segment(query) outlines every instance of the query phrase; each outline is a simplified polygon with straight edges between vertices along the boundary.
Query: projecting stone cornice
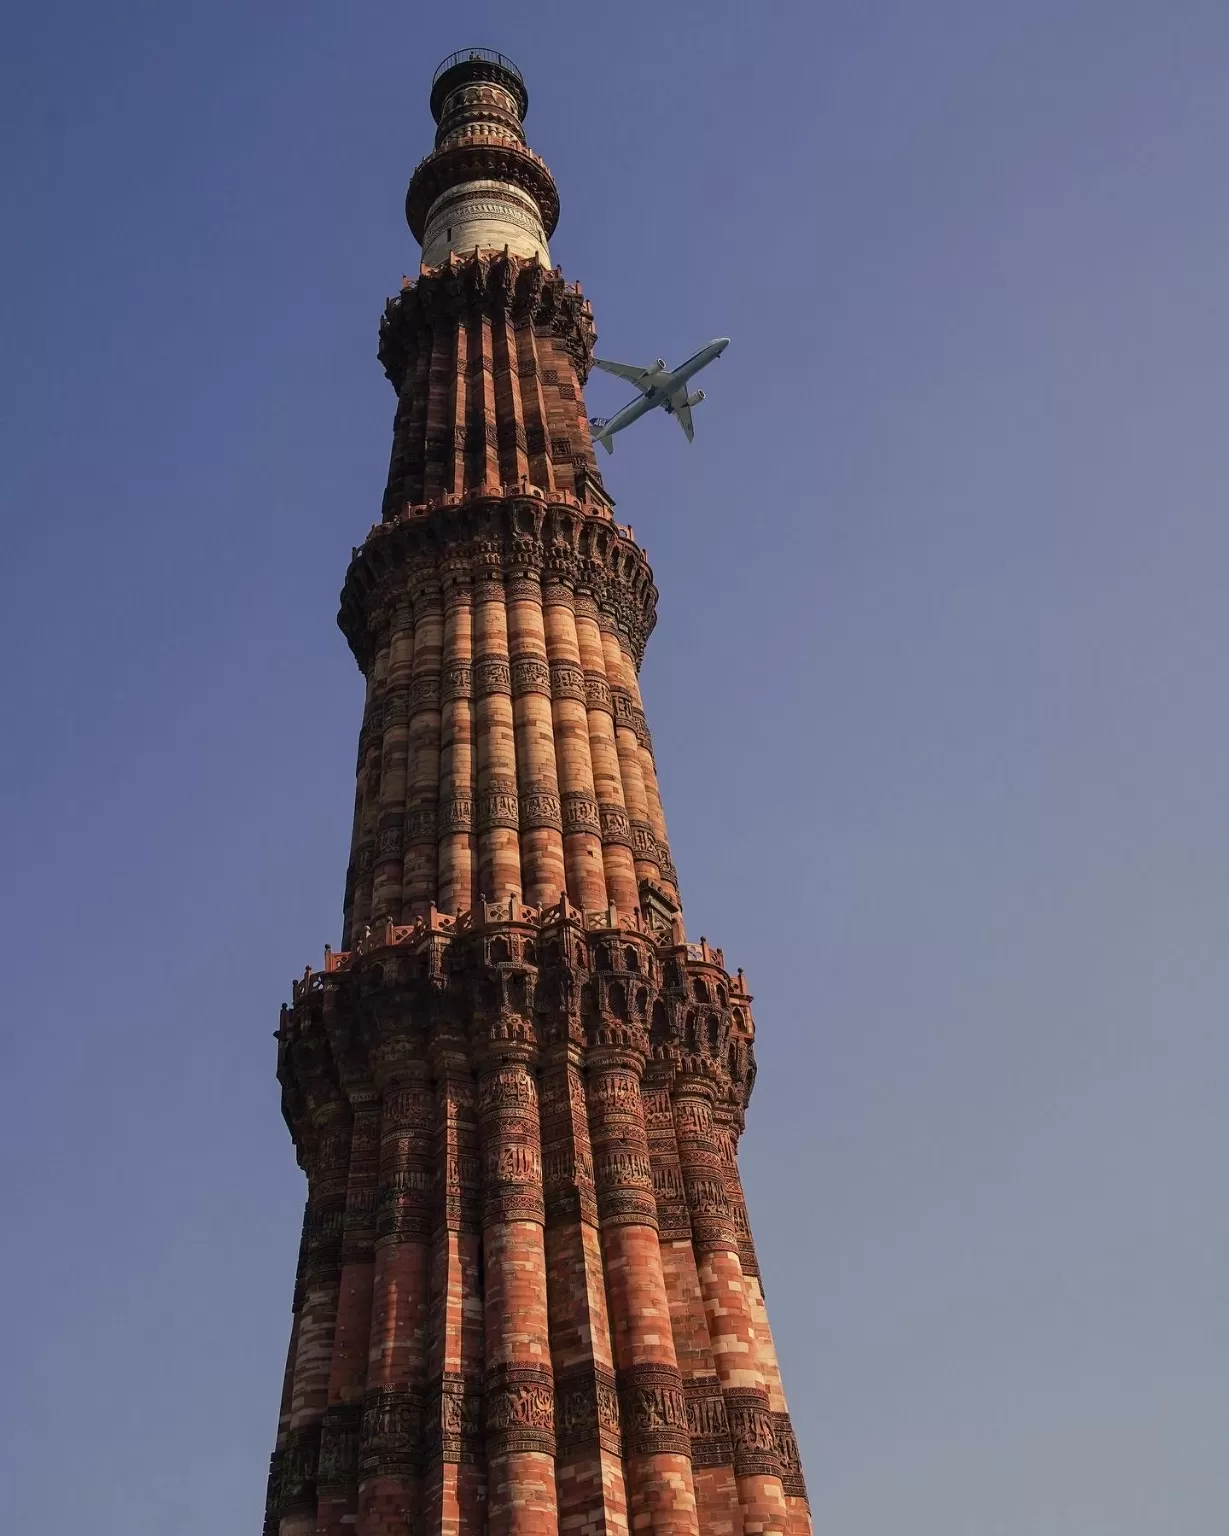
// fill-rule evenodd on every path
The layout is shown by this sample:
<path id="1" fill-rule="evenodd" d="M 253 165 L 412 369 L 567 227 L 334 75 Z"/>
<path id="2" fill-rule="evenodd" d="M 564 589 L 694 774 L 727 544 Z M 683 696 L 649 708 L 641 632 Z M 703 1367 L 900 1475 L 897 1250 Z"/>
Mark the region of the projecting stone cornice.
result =
<path id="1" fill-rule="evenodd" d="M 591 307 L 578 284 L 568 284 L 558 270 L 549 269 L 537 260 L 498 253 L 451 259 L 437 267 L 422 271 L 417 279 L 387 301 L 380 325 L 378 356 L 388 378 L 399 393 L 404 384 L 413 338 L 445 322 L 462 323 L 477 314 L 511 315 L 514 321 L 530 323 L 560 340 L 575 366 L 580 384 L 584 385 L 591 370 L 596 333 Z"/>
<path id="2" fill-rule="evenodd" d="M 549 600 L 553 588 L 566 595 L 569 604 L 589 605 L 625 637 L 638 666 L 656 620 L 657 591 L 648 561 L 629 528 L 614 522 L 604 507 L 599 510 L 565 493 L 548 493 L 531 487 L 447 497 L 432 505 L 406 508 L 401 514 L 372 528 L 364 545 L 354 550 L 342 592 L 338 622 L 363 673 L 367 674 L 380 639 L 405 604 L 444 598 L 451 587 L 479 581 L 531 579 L 540 584 Z"/>
<path id="3" fill-rule="evenodd" d="M 755 1078 L 753 1002 L 741 971 L 729 976 L 721 949 L 683 941 L 681 923 L 665 924 L 614 908 L 585 913 L 562 897 L 556 905 L 537 907 L 512 898 L 451 915 L 432 909 L 409 925 L 384 919 L 365 925 L 348 952 L 325 951 L 323 966 L 295 982 L 278 1031 L 278 1075 L 283 1087 L 283 1110 L 304 1164 L 318 1163 L 331 1121 L 319 1111 L 353 1093 L 363 1098 L 388 1066 L 385 1056 L 395 1040 L 400 1067 L 435 1060 L 437 1039 L 470 1054 L 502 1041 L 517 1043 L 533 1054 L 567 1043 L 582 1052 L 620 1050 L 653 1069 L 656 1084 L 681 1096 L 698 1092 L 739 1131 Z"/>

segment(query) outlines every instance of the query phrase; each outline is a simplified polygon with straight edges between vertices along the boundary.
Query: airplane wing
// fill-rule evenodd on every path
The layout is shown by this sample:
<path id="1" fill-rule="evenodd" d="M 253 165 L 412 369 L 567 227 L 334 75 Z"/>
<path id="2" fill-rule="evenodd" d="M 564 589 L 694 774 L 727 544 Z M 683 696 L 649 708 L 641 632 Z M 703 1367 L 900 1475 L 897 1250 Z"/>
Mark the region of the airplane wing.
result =
<path id="1" fill-rule="evenodd" d="M 691 406 L 688 402 L 688 391 L 684 388 L 670 399 L 670 413 L 676 417 L 689 442 L 693 440 L 694 432 Z"/>
<path id="2" fill-rule="evenodd" d="M 647 368 L 594 358 L 593 362 L 594 366 L 625 380 L 633 384 L 644 393 L 654 386 L 654 379 L 660 375 L 661 370 L 651 366 Z"/>

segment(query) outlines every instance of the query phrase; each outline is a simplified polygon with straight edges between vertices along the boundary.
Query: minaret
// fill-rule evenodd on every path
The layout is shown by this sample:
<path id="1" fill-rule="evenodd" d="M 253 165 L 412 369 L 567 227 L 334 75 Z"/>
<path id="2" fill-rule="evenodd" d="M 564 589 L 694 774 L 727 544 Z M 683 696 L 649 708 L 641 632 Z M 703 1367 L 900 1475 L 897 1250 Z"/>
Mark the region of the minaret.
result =
<path id="1" fill-rule="evenodd" d="M 499 54 L 474 49 L 445 60 L 432 85 L 437 146 L 415 171 L 405 206 L 424 259 L 381 320 L 380 358 L 398 396 L 384 511 L 348 567 L 338 620 L 367 682 L 341 948 L 295 984 L 278 1032 L 278 1080 L 307 1193 L 290 1343 L 265 1519 L 265 1536 L 629 1536 L 810 1536 L 810 1519 L 739 1180 L 736 1152 L 755 1071 L 750 994 L 716 948 L 686 940 L 638 674 L 658 595 L 631 528 L 618 524 L 594 461 L 583 398 L 595 331 L 588 302 L 549 262 L 559 203 L 551 173 L 524 141 L 527 90 L 517 68 Z"/>

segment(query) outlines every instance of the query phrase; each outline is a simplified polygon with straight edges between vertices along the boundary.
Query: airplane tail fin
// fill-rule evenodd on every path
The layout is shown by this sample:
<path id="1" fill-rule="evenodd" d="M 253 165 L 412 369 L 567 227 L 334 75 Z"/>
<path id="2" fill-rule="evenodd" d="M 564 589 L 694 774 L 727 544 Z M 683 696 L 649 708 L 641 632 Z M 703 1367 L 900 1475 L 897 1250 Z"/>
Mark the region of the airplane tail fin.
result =
<path id="1" fill-rule="evenodd" d="M 600 442 L 608 454 L 613 454 L 613 446 L 611 438 L 604 433 L 610 418 L 595 417 L 589 418 L 589 424 L 593 431 L 593 442 Z"/>

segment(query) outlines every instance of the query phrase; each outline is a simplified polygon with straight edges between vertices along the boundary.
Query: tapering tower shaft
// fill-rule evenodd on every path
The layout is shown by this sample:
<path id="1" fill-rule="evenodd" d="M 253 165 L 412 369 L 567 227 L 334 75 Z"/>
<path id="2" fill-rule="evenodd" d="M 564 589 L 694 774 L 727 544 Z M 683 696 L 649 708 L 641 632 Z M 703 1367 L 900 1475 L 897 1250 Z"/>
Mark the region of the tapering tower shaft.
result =
<path id="1" fill-rule="evenodd" d="M 474 49 L 445 61 L 432 87 L 437 145 L 413 174 L 406 211 L 424 260 L 383 313 L 379 356 L 397 394 L 392 460 L 381 515 L 348 567 L 338 619 L 366 682 L 341 948 L 295 984 L 277 1035 L 283 1109 L 308 1186 L 292 1331 L 266 1510 L 265 1536 L 810 1536 L 806 1499 L 745 1212 L 735 1153 L 755 1072 L 751 997 L 718 950 L 686 940 L 638 672 L 657 607 L 652 572 L 629 527 L 619 525 L 594 461 L 583 398 L 595 334 L 589 304 L 549 261 L 559 204 L 550 172 L 524 141 L 525 82 L 505 57 Z"/>

